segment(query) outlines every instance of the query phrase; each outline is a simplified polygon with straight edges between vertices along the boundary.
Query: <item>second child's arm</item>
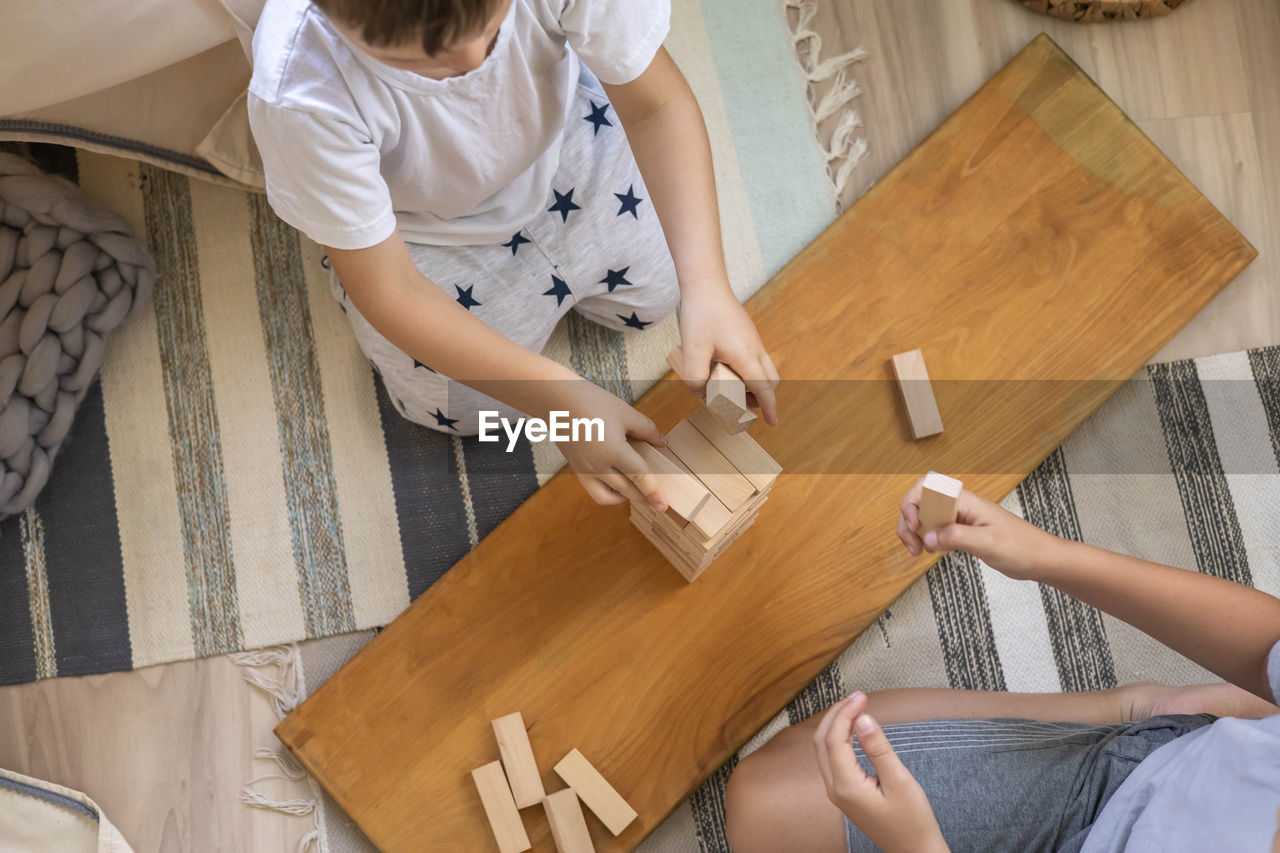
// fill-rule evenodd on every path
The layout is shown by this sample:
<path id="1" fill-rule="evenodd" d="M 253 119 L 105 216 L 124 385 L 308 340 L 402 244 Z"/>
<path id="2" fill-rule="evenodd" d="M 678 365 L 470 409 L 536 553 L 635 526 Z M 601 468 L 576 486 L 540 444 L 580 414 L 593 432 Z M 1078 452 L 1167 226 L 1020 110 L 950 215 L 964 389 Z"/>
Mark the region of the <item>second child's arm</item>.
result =
<path id="1" fill-rule="evenodd" d="M 665 512 L 665 500 L 640 456 L 627 443 L 628 436 L 662 446 L 666 441 L 653 422 L 615 396 L 542 355 L 531 352 L 483 323 L 427 279 L 415 266 L 401 237 L 397 233 L 373 247 L 355 250 L 326 249 L 335 272 L 358 312 L 396 347 L 435 370 L 506 403 L 531 416 L 546 418 L 552 410 L 564 410 L 575 416 L 601 417 L 605 425 L 605 441 L 558 445 L 592 498 L 603 505 L 629 499 L 646 501 Z"/>
<path id="2" fill-rule="evenodd" d="M 647 69 L 634 82 L 604 87 L 622 124 L 666 236 L 679 281 L 682 299 L 680 325 L 688 381 L 700 393 L 709 373 L 712 360 L 724 362 L 742 376 L 770 426 L 778 422 L 774 391 L 779 376 L 750 318 L 733 293 L 725 270 L 710 145 L 700 108 L 685 79 L 665 48 L 660 48 Z"/>
<path id="3" fill-rule="evenodd" d="M 921 486 L 918 482 L 903 502 L 898 527 L 899 536 L 911 552 L 957 550 L 967 551 L 1008 576 L 1049 584 L 1136 627 L 1220 677 L 1274 703 L 1266 671 L 1268 654 L 1280 638 L 1280 599 L 1258 590 L 1201 573 L 1158 564 L 1052 536 L 992 503 L 964 490 L 960 495 L 957 523 L 929 533 L 922 539 L 917 533 Z"/>

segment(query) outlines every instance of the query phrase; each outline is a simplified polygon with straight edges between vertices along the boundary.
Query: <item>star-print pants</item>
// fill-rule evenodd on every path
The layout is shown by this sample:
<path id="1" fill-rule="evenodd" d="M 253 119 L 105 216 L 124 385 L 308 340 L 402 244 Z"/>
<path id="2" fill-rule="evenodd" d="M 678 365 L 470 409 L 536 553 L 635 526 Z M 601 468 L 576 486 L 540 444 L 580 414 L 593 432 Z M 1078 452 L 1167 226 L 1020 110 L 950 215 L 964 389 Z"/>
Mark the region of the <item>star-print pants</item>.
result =
<path id="1" fill-rule="evenodd" d="M 613 329 L 642 329 L 672 313 L 680 299 L 675 272 L 666 242 L 622 128 L 598 85 L 585 74 L 563 136 L 560 163 L 542 212 L 504 244 L 452 247 L 409 244 L 409 252 L 420 271 L 485 323 L 532 352 L 541 353 L 558 321 L 570 310 Z M 480 409 L 496 410 L 509 419 L 518 416 L 514 409 L 438 373 L 395 347 L 362 317 L 333 278 L 333 294 L 342 304 L 360 345 L 376 367 L 398 412 L 412 421 L 453 434 L 476 434 Z"/>

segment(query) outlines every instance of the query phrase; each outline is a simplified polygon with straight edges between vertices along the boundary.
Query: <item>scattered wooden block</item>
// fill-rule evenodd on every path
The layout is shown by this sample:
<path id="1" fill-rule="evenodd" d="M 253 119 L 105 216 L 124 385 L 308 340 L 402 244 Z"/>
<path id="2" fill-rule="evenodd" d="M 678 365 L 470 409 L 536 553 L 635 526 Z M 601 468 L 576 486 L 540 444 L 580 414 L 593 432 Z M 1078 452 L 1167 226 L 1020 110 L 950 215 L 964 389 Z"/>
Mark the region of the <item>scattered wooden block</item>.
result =
<path id="1" fill-rule="evenodd" d="M 626 801 L 575 747 L 555 767 L 556 772 L 616 837 L 638 816 Z"/>
<path id="2" fill-rule="evenodd" d="M 921 350 L 917 349 L 893 356 L 893 365 L 914 438 L 919 439 L 941 433 L 943 427 Z"/>
<path id="3" fill-rule="evenodd" d="M 634 440 L 629 442 L 656 477 L 670 510 L 683 519 L 692 521 L 699 513 L 712 497 L 708 489 L 690 473 L 683 470 L 647 442 Z"/>
<path id="4" fill-rule="evenodd" d="M 756 488 L 733 465 L 719 450 L 688 421 L 681 421 L 667 433 L 668 449 L 707 487 L 709 491 L 731 511 L 735 511 L 756 492 Z"/>
<path id="5" fill-rule="evenodd" d="M 961 481 L 930 470 L 924 479 L 919 508 L 919 521 L 918 532 L 921 536 L 928 531 L 949 525 L 955 522 L 957 513 L 957 501 L 963 486 Z"/>
<path id="6" fill-rule="evenodd" d="M 750 435 L 729 432 L 707 409 L 698 409 L 688 421 L 759 491 L 767 490 L 781 470 L 781 466 L 768 455 Z"/>
<path id="7" fill-rule="evenodd" d="M 491 721 L 512 794 L 517 808 L 525 808 L 541 802 L 545 797 L 545 792 L 523 719 L 520 711 Z"/>
<path id="8" fill-rule="evenodd" d="M 559 853 L 594 853 L 594 848 L 577 793 L 570 787 L 547 796 L 544 801 L 544 805 L 553 838 Z"/>
<path id="9" fill-rule="evenodd" d="M 520 853 L 531 849 L 531 844 L 514 800 L 500 761 L 496 760 L 470 772 L 480 796 L 485 813 L 501 853 Z"/>

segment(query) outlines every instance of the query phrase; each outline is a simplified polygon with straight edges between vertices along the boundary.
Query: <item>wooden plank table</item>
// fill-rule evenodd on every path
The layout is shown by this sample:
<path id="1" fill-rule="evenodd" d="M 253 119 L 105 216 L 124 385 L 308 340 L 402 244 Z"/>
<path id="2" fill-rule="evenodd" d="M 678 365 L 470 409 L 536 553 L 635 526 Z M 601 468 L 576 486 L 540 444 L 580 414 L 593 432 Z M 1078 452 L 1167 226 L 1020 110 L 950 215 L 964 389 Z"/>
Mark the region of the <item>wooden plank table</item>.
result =
<path id="1" fill-rule="evenodd" d="M 580 748 L 639 812 L 640 819 L 615 839 L 591 819 L 598 850 L 629 850 L 875 619 L 931 562 L 909 557 L 892 533 L 899 500 L 915 476 L 932 467 L 963 478 L 969 488 L 995 499 L 1006 494 L 1252 259 L 1254 249 L 1047 37 L 1038 37 L 748 303 L 782 375 L 780 426 L 751 431 L 785 468 L 755 526 L 694 584 L 687 584 L 628 523 L 626 508 L 597 508 L 571 476 L 556 476 L 276 729 L 280 737 L 378 846 L 386 850 L 481 851 L 494 848 L 467 772 L 498 757 L 489 719 L 522 710 L 548 792 L 560 787 L 550 767 L 574 746 Z M 947 430 L 938 437 L 912 442 L 890 376 L 892 354 L 923 348 Z M 660 382 L 639 408 L 667 427 L 691 412 L 696 403 L 678 382 Z M 523 812 L 536 850 L 551 850 L 545 818 L 534 808 Z"/>

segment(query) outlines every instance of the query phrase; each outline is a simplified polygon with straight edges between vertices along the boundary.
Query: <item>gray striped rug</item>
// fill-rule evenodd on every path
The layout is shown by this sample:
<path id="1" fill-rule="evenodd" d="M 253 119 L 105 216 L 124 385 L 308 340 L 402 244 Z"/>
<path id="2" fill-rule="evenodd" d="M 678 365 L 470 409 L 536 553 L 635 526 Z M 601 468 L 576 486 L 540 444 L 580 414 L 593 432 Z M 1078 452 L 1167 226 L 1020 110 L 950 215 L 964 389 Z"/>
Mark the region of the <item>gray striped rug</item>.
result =
<path id="1" fill-rule="evenodd" d="M 1280 346 L 1150 366 L 1127 384 L 1002 502 L 1006 508 L 1057 535 L 1244 583 L 1280 596 L 1280 397 Z M 802 720 L 853 691 L 915 686 L 1041 692 L 1099 689 L 1142 679 L 1191 684 L 1218 679 L 1129 626 L 1048 587 L 1009 580 L 968 555 L 955 552 L 941 560 L 767 726 L 690 797 L 639 848 L 647 853 L 728 853 L 723 814 L 723 785 L 736 762 L 785 726 Z M 367 641 L 367 635 L 300 644 L 300 659 L 306 692 L 314 689 Z M 321 798 L 322 849 L 334 853 L 362 853 L 372 849 L 331 801 Z"/>

